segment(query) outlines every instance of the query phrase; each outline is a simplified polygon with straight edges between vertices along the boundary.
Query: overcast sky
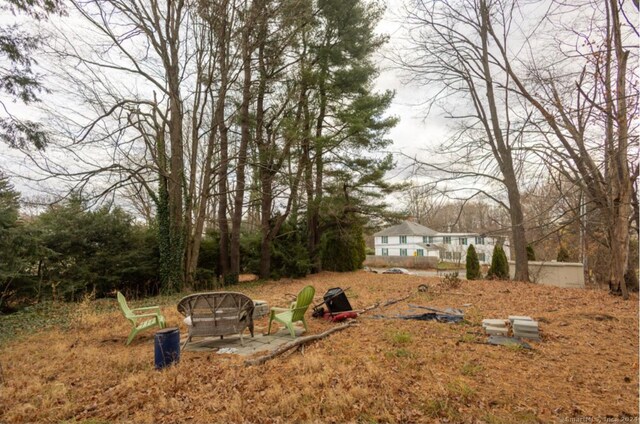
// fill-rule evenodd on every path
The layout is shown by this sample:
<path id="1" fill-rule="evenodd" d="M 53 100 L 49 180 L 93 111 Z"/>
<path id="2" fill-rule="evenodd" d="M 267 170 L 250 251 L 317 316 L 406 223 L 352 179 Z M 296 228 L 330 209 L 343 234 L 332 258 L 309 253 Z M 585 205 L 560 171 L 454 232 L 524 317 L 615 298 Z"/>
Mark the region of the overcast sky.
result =
<path id="1" fill-rule="evenodd" d="M 388 45 L 376 55 L 376 61 L 380 68 L 380 74 L 376 82 L 376 88 L 381 91 L 389 89 L 397 92 L 388 114 L 399 118 L 399 124 L 390 131 L 389 137 L 394 143 L 389 147 L 389 151 L 413 155 L 424 156 L 424 149 L 440 142 L 447 135 L 446 122 L 434 113 L 429 117 L 425 117 L 425 108 L 420 104 L 423 99 L 424 88 L 415 86 L 404 81 L 398 70 L 394 69 L 391 62 L 384 57 L 398 45 L 402 37 L 402 31 L 400 27 L 400 21 L 397 17 L 399 13 L 399 1 L 390 0 L 383 19 L 378 26 L 378 33 L 387 34 L 390 38 Z M 8 171 L 16 188 L 27 198 L 49 190 L 59 188 L 59 184 L 51 181 L 40 183 L 19 178 L 24 175 L 34 175 L 30 161 L 17 150 L 10 149 L 5 145 L 0 145 L 0 168 Z M 8 102 L 12 112 L 36 120 L 41 115 L 36 108 L 26 108 L 18 103 Z M 0 25 L 15 21 L 15 17 L 5 15 L 0 17 Z M 395 179 L 403 178 L 403 174 L 401 165 L 398 170 L 389 176 Z"/>

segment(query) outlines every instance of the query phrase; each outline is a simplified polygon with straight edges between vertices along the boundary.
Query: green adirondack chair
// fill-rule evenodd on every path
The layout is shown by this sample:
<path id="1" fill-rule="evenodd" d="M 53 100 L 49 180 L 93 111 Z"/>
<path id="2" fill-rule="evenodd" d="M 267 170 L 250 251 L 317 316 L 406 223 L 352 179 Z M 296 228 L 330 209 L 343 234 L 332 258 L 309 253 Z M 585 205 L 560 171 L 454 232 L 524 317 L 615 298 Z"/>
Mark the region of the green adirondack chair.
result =
<path id="1" fill-rule="evenodd" d="M 117 295 L 117 299 L 121 309 L 125 316 L 125 318 L 129 320 L 132 325 L 132 329 L 125 345 L 129 345 L 135 336 L 141 331 L 154 327 L 165 328 L 166 324 L 165 319 L 161 312 L 159 306 L 144 307 L 131 309 L 128 305 L 124 296 L 118 290 Z"/>
<path id="2" fill-rule="evenodd" d="M 270 308 L 270 314 L 268 332 L 267 334 L 270 334 L 271 325 L 274 320 L 285 325 L 291 334 L 295 339 L 295 333 L 293 323 L 300 321 L 303 323 L 305 330 L 308 330 L 304 315 L 312 301 L 315 293 L 315 288 L 312 286 L 306 286 L 298 293 L 296 301 L 292 303 L 289 309 L 285 308 Z"/>

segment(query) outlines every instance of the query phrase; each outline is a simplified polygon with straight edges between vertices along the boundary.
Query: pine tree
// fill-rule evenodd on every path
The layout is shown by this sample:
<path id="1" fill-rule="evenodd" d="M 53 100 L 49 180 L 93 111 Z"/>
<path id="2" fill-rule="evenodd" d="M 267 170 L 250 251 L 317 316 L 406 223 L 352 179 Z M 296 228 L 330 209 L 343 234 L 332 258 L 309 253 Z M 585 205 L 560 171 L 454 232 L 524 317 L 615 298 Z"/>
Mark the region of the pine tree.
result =
<path id="1" fill-rule="evenodd" d="M 467 280 L 476 280 L 482 277 L 480 270 L 480 266 L 477 254 L 474 246 L 470 245 L 467 251 L 466 260 L 466 276 Z"/>
<path id="2" fill-rule="evenodd" d="M 41 76 L 33 69 L 35 64 L 33 56 L 42 41 L 39 37 L 27 33 L 17 24 L 3 24 L 0 28 L 0 61 L 4 64 L 0 69 L 0 93 L 13 100 L 18 100 L 25 104 L 38 102 L 40 93 L 47 90 L 42 85 Z M 7 110 L 8 106 L 0 100 L 4 113 L 0 114 L 0 140 L 12 147 L 25 147 L 32 145 L 39 149 L 43 149 L 47 142 L 47 135 L 40 124 L 34 121 L 18 119 Z M 36 21 L 45 20 L 49 15 L 62 12 L 63 6 L 63 0 L 7 0 L 1 10 L 7 10 L 14 14 L 20 14 L 28 16 Z"/>
<path id="3" fill-rule="evenodd" d="M 506 255 L 501 245 L 496 245 L 493 252 L 491 265 L 488 273 L 488 277 L 494 279 L 504 280 L 509 278 L 509 267 Z"/>

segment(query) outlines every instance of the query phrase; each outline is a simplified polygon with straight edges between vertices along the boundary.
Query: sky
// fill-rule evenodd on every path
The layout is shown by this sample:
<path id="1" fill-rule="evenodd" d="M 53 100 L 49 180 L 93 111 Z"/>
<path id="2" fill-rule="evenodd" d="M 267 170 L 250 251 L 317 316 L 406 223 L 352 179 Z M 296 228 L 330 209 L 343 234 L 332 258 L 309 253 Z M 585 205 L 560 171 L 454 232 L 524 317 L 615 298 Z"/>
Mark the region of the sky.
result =
<path id="1" fill-rule="evenodd" d="M 405 178 L 405 160 L 398 153 L 422 158 L 426 156 L 425 148 L 435 145 L 447 135 L 446 121 L 433 114 L 427 118 L 424 106 L 420 104 L 425 89 L 408 83 L 387 57 L 399 45 L 402 32 L 399 18 L 399 1 L 391 0 L 377 29 L 377 33 L 389 35 L 390 39 L 388 44 L 377 54 L 375 59 L 380 69 L 380 74 L 375 83 L 375 88 L 380 91 L 393 90 L 396 94 L 388 114 L 400 118 L 397 126 L 390 131 L 388 137 L 393 143 L 387 150 L 395 154 L 399 165 L 395 172 L 390 173 L 389 178 L 396 181 Z M 41 173 L 33 170 L 33 165 L 27 157 L 18 150 L 8 148 L 6 145 L 0 145 L 0 168 L 8 171 L 16 188 L 27 198 L 40 197 L 50 191 L 55 191 L 61 187 L 58 182 L 50 180 L 38 182 L 20 177 L 24 176 L 36 176 Z M 37 121 L 43 114 L 34 107 L 26 107 L 18 102 L 7 101 L 7 105 L 14 114 Z M 6 24 L 15 20 L 14 16 L 10 16 L 0 14 L 0 24 Z M 55 90 L 51 95 L 56 95 Z"/>

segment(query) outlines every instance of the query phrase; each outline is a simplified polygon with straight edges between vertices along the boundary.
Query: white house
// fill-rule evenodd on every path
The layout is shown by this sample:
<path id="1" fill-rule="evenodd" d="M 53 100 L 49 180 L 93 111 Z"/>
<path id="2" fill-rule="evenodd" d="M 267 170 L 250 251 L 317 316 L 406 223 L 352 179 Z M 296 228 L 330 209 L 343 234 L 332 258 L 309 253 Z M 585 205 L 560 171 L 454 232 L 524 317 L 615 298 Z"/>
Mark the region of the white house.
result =
<path id="1" fill-rule="evenodd" d="M 490 264 L 493 250 L 500 238 L 487 236 L 477 233 L 441 233 L 411 221 L 405 221 L 400 224 L 385 229 L 374 234 L 375 256 L 427 256 L 436 257 L 442 260 L 454 262 L 458 261 L 465 262 L 468 246 L 473 244 L 478 255 L 479 263 Z M 503 240 L 503 245 L 506 256 L 510 258 L 509 245 L 508 240 Z"/>

